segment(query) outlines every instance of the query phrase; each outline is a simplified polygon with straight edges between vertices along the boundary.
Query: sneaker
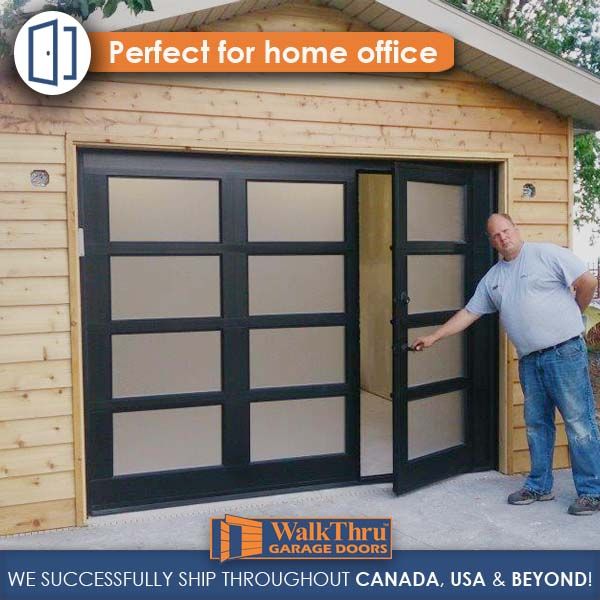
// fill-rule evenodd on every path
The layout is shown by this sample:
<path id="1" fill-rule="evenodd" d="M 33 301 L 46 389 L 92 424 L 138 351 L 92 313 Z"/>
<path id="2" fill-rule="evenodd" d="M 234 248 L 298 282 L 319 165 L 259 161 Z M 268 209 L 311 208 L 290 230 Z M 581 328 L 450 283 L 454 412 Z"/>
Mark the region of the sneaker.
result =
<path id="1" fill-rule="evenodd" d="M 580 496 L 568 507 L 568 513 L 577 516 L 590 515 L 600 511 L 600 497 Z"/>
<path id="2" fill-rule="evenodd" d="M 509 504 L 518 505 L 526 505 L 538 501 L 548 501 L 554 499 L 554 494 L 550 492 L 546 494 L 542 494 L 535 492 L 524 487 L 519 490 L 509 495 L 507 500 Z"/>

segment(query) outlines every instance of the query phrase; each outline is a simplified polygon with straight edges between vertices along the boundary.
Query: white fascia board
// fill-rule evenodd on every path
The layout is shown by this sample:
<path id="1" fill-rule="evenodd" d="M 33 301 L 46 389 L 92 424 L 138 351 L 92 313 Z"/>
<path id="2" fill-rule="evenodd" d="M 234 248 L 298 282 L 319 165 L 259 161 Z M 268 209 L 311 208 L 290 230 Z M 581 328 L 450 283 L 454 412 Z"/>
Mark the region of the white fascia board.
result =
<path id="1" fill-rule="evenodd" d="M 382 4 L 398 12 L 422 23 L 438 31 L 446 33 L 458 40 L 549 83 L 576 95 L 596 105 L 600 105 L 600 78 L 518 38 L 441 0 L 377 0 Z"/>

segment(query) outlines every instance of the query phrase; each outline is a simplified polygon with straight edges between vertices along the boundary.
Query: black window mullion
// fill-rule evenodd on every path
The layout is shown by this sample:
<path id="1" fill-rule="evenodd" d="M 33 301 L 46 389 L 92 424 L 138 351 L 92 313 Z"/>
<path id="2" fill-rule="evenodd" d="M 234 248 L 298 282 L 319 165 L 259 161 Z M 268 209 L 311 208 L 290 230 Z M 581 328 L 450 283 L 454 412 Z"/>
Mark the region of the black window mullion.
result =
<path id="1" fill-rule="evenodd" d="M 245 182 L 242 177 L 227 176 L 222 181 L 221 197 L 222 241 L 233 246 L 223 252 L 221 283 L 224 324 L 228 319 L 240 319 L 239 323 L 231 325 L 225 323 L 222 335 L 222 375 L 224 398 L 222 409 L 222 442 L 223 464 L 227 466 L 237 466 L 250 463 L 250 407 L 248 402 L 239 403 L 240 395 L 248 389 L 249 381 L 249 333 L 247 325 L 242 324 L 248 317 L 248 278 L 247 255 L 241 248 L 247 238 L 247 215 Z"/>
<path id="2" fill-rule="evenodd" d="M 123 397 L 112 399 L 109 403 L 109 407 L 115 412 L 127 412 L 145 410 L 152 410 L 216 405 L 223 402 L 223 392 L 197 392 L 195 393 L 165 394 L 149 396 Z"/>
<path id="3" fill-rule="evenodd" d="M 466 254 L 468 251 L 468 246 L 464 242 L 444 241 L 407 241 L 401 246 L 407 255 L 443 255 Z"/>
<path id="4" fill-rule="evenodd" d="M 218 242 L 171 242 L 165 241 L 139 242 L 119 241 L 109 243 L 109 253 L 113 256 L 161 256 L 165 255 L 172 256 L 186 256 L 195 255 L 204 256 L 219 255 L 226 246 Z"/>
<path id="5" fill-rule="evenodd" d="M 440 325 L 444 323 L 456 313 L 459 309 L 453 310 L 432 312 L 420 313 L 414 313 L 407 315 L 406 322 L 408 328 L 424 327 L 429 326 Z"/>
<path id="6" fill-rule="evenodd" d="M 462 390 L 468 389 L 470 385 L 470 380 L 466 377 L 452 378 L 454 379 L 442 380 L 428 383 L 409 387 L 407 393 L 407 397 L 408 401 L 412 401 Z"/>

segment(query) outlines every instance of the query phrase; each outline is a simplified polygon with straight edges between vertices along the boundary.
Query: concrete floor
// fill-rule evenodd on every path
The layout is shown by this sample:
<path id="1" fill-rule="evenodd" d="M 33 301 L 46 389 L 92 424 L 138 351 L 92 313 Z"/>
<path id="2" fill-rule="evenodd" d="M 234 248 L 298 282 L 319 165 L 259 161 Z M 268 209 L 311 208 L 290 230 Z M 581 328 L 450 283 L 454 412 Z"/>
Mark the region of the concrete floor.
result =
<path id="1" fill-rule="evenodd" d="M 534 504 L 527 506 L 511 506 L 506 503 L 506 495 L 520 486 L 523 477 L 503 475 L 493 471 L 459 476 L 398 497 L 393 496 L 390 484 L 368 485 L 272 496 L 91 518 L 87 527 L 26 534 L 0 538 L 0 550 L 49 549 L 208 549 L 209 516 L 221 517 L 226 513 L 249 517 L 338 516 L 391 516 L 393 520 L 393 546 L 398 549 L 600 549 L 600 513 L 589 517 L 572 517 L 565 512 L 575 493 L 569 470 L 556 471 L 555 501 Z"/>

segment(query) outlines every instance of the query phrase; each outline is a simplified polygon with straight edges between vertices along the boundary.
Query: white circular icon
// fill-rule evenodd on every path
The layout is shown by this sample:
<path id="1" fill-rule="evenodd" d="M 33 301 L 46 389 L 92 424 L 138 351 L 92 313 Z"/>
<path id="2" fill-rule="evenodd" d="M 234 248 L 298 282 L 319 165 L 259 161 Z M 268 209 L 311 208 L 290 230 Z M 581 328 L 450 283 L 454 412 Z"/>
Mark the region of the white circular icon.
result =
<path id="1" fill-rule="evenodd" d="M 64 13 L 53 11 L 46 11 L 38 14 L 31 18 L 23 25 L 16 38 L 14 49 L 14 58 L 17 71 L 25 83 L 34 90 L 45 95 L 59 95 L 70 91 L 80 83 L 88 71 L 91 58 L 91 48 L 88 36 L 81 24 L 74 18 Z"/>

